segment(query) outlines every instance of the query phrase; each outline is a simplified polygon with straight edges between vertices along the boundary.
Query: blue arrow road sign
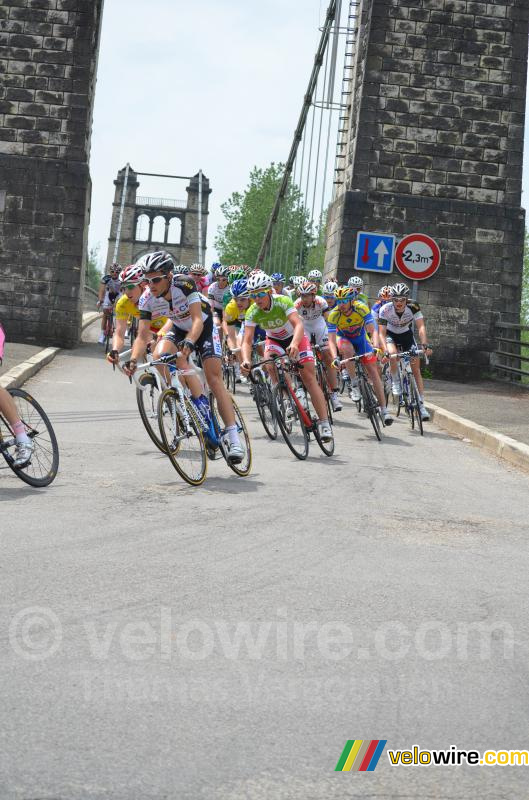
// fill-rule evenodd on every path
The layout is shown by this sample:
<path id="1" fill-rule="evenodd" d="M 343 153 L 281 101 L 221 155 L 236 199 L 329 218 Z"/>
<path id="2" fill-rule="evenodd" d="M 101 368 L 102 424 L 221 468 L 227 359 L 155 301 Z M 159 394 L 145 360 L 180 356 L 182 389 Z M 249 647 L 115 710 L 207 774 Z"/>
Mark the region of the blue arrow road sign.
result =
<path id="1" fill-rule="evenodd" d="M 393 269 L 393 264 L 395 244 L 395 236 L 385 234 L 359 231 L 357 235 L 356 248 L 354 263 L 355 269 L 383 273 L 391 273 Z"/>

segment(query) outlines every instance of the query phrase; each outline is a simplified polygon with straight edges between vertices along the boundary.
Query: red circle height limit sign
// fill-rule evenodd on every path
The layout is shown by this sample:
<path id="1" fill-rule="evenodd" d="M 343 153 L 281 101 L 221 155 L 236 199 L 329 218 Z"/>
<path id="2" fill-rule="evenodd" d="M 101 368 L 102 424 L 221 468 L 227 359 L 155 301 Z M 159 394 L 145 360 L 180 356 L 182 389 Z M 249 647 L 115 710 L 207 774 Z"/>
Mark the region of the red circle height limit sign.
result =
<path id="1" fill-rule="evenodd" d="M 438 244 L 429 236 L 419 233 L 413 233 L 404 237 L 396 247 L 395 256 L 395 263 L 399 271 L 406 277 L 412 280 L 423 280 L 432 276 L 438 270 L 441 260 L 441 253 Z"/>

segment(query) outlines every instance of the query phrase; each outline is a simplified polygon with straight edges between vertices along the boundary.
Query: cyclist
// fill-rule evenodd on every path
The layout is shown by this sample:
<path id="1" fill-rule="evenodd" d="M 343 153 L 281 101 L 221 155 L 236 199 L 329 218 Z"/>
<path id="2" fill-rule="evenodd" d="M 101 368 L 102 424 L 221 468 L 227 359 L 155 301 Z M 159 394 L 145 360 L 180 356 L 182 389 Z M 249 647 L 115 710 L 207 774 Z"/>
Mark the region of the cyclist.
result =
<path id="1" fill-rule="evenodd" d="M 281 273 L 272 273 L 271 277 L 272 281 L 273 290 L 275 294 L 290 297 L 290 293 L 288 291 L 285 287 L 285 276 Z"/>
<path id="2" fill-rule="evenodd" d="M 245 315 L 252 302 L 249 293 L 246 278 L 236 280 L 231 287 L 230 293 L 232 298 L 225 308 L 225 315 L 224 317 L 227 329 L 227 338 L 230 349 L 234 350 L 241 347 L 244 334 L 245 324 Z M 254 335 L 253 342 L 264 342 L 266 335 L 265 331 L 259 327 L 254 328 Z M 238 365 L 242 360 L 242 355 L 241 350 L 237 353 Z M 257 350 L 262 357 L 264 352 L 264 345 Z"/>
<path id="3" fill-rule="evenodd" d="M 0 386 L 0 413 L 4 416 L 14 435 L 16 444 L 14 461 L 13 462 L 14 467 L 21 468 L 29 464 L 34 450 L 34 442 L 27 435 L 25 426 L 19 416 L 15 402 L 9 392 L 4 388 Z"/>
<path id="4" fill-rule="evenodd" d="M 120 265 L 114 262 L 110 267 L 109 273 L 104 275 L 101 279 L 98 295 L 97 307 L 103 309 L 103 315 L 101 323 L 101 332 L 98 343 L 103 345 L 105 341 L 105 329 L 107 322 L 107 317 L 112 313 L 116 299 L 118 298 L 121 288 L 121 283 L 119 279 Z"/>
<path id="5" fill-rule="evenodd" d="M 371 382 L 379 404 L 384 423 L 387 427 L 393 423 L 393 419 L 386 407 L 383 386 L 378 368 L 377 357 L 369 339 L 374 330 L 373 318 L 368 306 L 356 299 L 356 291 L 352 286 L 339 287 L 336 291 L 337 306 L 329 313 L 329 320 L 336 325 L 340 355 L 345 359 L 356 355 L 360 356 Z M 358 393 L 356 372 L 350 368 L 355 362 L 348 362 L 346 366 L 351 377 L 351 382 L 355 382 Z"/>
<path id="6" fill-rule="evenodd" d="M 201 264 L 196 263 L 189 266 L 189 275 L 194 281 L 199 292 L 204 293 L 209 285 L 210 281 L 207 268 Z"/>
<path id="7" fill-rule="evenodd" d="M 223 318 L 223 310 L 225 306 L 225 299 L 230 297 L 229 292 L 228 279 L 230 274 L 228 268 L 219 264 L 214 274 L 215 281 L 207 287 L 207 296 L 213 311 L 213 319 L 217 327 L 221 327 Z"/>
<path id="8" fill-rule="evenodd" d="M 293 303 L 303 323 L 309 342 L 311 336 L 315 336 L 315 343 L 321 348 L 323 360 L 331 389 L 331 403 L 334 411 L 342 411 L 342 405 L 337 394 L 337 374 L 332 365 L 337 358 L 336 342 L 330 340 L 326 320 L 328 305 L 324 298 L 317 296 L 317 284 L 308 280 L 298 287 L 298 299 Z"/>
<path id="9" fill-rule="evenodd" d="M 117 301 L 115 309 L 116 325 L 112 343 L 112 348 L 106 359 L 113 364 L 117 364 L 119 360 L 119 353 L 123 348 L 127 324 L 130 317 L 140 318 L 140 312 L 138 306 L 139 300 L 147 285 L 141 264 L 137 263 L 123 269 L 119 276 L 124 294 Z M 150 330 L 152 334 L 156 335 L 167 321 L 167 316 L 164 315 L 165 305 L 164 301 L 158 300 L 153 309 Z"/>
<path id="10" fill-rule="evenodd" d="M 431 354 L 431 349 L 427 343 L 427 336 L 425 322 L 418 303 L 409 299 L 409 287 L 405 284 L 400 282 L 391 287 L 391 300 L 383 305 L 379 311 L 379 324 L 378 333 L 381 349 L 389 354 L 394 354 L 398 351 L 407 351 L 417 346 L 413 331 L 414 322 L 422 346 L 427 356 Z M 420 362 L 418 357 L 411 359 L 410 363 L 419 393 L 419 409 L 422 421 L 427 421 L 431 418 L 424 404 L 424 385 L 420 369 Z M 399 375 L 397 359 L 391 359 L 392 387 L 392 393 L 398 397 L 402 391 Z"/>
<path id="11" fill-rule="evenodd" d="M 307 280 L 312 282 L 316 284 L 317 288 L 317 294 L 321 296 L 321 288 L 323 277 L 323 275 L 321 271 L 317 269 L 314 269 L 309 272 L 307 276 Z"/>
<path id="12" fill-rule="evenodd" d="M 244 338 L 242 344 L 242 370 L 248 374 L 251 366 L 251 350 L 253 341 L 254 329 L 258 326 L 266 330 L 265 359 L 277 355 L 282 356 L 287 352 L 291 359 L 305 366 L 299 375 L 310 396 L 318 418 L 318 430 L 322 441 L 331 441 L 332 433 L 328 419 L 325 399 L 316 379 L 313 354 L 301 320 L 292 301 L 287 297 L 273 294 L 271 277 L 263 273 L 252 275 L 248 280 L 249 297 L 254 301 L 246 313 Z"/>
<path id="13" fill-rule="evenodd" d="M 347 285 L 353 288 L 357 291 L 357 299 L 362 302 L 369 307 L 369 304 L 367 294 L 363 292 L 364 286 L 363 280 L 360 276 L 356 276 L 356 275 L 349 278 Z"/>
<path id="14" fill-rule="evenodd" d="M 173 275 L 179 274 L 184 275 L 189 275 L 189 267 L 185 265 L 181 264 L 180 265 L 176 265 L 173 270 Z"/>
<path id="15" fill-rule="evenodd" d="M 149 288 L 142 295 L 139 302 L 140 316 L 138 335 L 133 347 L 130 361 L 125 364 L 127 374 L 131 375 L 135 372 L 138 360 L 144 353 L 150 337 L 150 326 L 154 310 L 159 300 L 165 301 L 165 311 L 168 321 L 164 327 L 164 336 L 158 344 L 154 352 L 155 359 L 165 354 L 181 353 L 174 363 L 183 370 L 189 370 L 188 356 L 195 350 L 200 353 L 205 376 L 210 389 L 217 401 L 220 414 L 224 422 L 229 443 L 227 457 L 234 463 L 240 463 L 244 456 L 238 433 L 232 401 L 222 380 L 220 339 L 213 321 L 210 306 L 201 299 L 194 282 L 188 278 L 178 275 L 172 277 L 173 262 L 171 257 L 166 251 L 158 251 L 148 255 L 142 265 Z M 209 404 L 198 376 L 187 374 L 186 382 L 191 392 L 194 404 L 209 417 Z M 181 350 L 176 346 L 182 344 Z"/>

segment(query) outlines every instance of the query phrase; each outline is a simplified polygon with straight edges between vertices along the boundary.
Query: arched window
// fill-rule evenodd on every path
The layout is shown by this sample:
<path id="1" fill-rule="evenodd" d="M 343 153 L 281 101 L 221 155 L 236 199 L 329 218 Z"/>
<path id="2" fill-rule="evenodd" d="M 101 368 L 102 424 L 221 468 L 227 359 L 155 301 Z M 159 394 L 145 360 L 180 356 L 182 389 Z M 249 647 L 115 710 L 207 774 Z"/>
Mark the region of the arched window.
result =
<path id="1" fill-rule="evenodd" d="M 147 214 L 144 213 L 138 216 L 136 224 L 136 232 L 135 237 L 136 241 L 148 241 L 149 228 L 150 220 Z"/>
<path id="2" fill-rule="evenodd" d="M 151 241 L 157 243 L 164 243 L 165 239 L 165 229 L 166 221 L 163 216 L 158 216 L 154 219 L 152 231 Z"/>
<path id="3" fill-rule="evenodd" d="M 172 217 L 170 220 L 168 232 L 168 243 L 176 244 L 180 244 L 181 238 L 181 219 L 177 217 Z"/>

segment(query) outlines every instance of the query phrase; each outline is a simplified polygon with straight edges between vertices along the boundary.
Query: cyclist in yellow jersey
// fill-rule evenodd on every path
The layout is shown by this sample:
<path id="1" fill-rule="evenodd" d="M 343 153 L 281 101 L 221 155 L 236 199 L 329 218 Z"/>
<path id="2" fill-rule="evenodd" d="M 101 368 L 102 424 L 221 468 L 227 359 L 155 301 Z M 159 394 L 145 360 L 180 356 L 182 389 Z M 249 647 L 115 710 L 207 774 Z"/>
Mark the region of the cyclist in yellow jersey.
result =
<path id="1" fill-rule="evenodd" d="M 119 353 L 123 348 L 128 321 L 130 317 L 140 318 L 138 303 L 146 285 L 145 278 L 141 267 L 130 265 L 122 270 L 119 276 L 124 293 L 117 302 L 115 308 L 116 327 L 112 343 L 112 348 L 107 357 L 108 361 L 113 364 L 118 363 Z M 160 331 L 167 320 L 166 316 L 161 315 L 151 320 L 151 330 L 154 334 Z"/>

